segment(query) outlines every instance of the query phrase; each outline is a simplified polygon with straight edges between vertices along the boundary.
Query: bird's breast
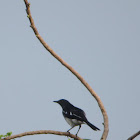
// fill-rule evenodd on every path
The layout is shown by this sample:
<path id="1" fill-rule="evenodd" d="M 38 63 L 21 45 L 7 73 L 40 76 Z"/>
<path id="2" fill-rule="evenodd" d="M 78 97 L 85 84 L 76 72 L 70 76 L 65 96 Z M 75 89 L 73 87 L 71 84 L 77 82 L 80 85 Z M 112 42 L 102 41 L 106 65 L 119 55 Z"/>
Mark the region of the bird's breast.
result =
<path id="1" fill-rule="evenodd" d="M 72 127 L 83 124 L 83 122 L 76 119 L 70 119 L 66 117 L 64 117 L 68 124 Z"/>

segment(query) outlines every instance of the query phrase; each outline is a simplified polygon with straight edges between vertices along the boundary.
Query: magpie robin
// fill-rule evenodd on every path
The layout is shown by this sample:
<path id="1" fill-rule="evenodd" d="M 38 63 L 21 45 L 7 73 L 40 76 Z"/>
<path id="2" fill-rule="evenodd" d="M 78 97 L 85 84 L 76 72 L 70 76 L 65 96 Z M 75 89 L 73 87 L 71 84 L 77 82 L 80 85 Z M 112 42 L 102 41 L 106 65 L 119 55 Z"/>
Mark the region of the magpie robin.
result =
<path id="1" fill-rule="evenodd" d="M 67 122 L 71 127 L 67 132 L 68 132 L 73 128 L 76 126 L 79 126 L 79 128 L 76 134 L 77 135 L 81 127 L 82 126 L 80 125 L 85 123 L 94 130 L 96 130 L 94 131 L 101 130 L 92 124 L 87 120 L 85 112 L 81 109 L 74 106 L 68 101 L 64 99 L 61 99 L 57 101 L 53 101 L 59 104 L 62 108 L 62 113 L 64 117 Z"/>

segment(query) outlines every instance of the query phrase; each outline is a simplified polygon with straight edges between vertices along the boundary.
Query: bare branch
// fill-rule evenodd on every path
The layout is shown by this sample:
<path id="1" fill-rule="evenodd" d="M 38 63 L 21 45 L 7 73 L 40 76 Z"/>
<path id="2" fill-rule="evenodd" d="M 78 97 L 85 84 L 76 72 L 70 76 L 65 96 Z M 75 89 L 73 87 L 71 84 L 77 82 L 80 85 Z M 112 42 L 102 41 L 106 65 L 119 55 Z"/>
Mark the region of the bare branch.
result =
<path id="1" fill-rule="evenodd" d="M 140 135 L 140 131 L 139 131 L 133 135 L 126 140 L 132 140 L 139 135 Z"/>
<path id="2" fill-rule="evenodd" d="M 104 131 L 102 135 L 101 140 L 106 140 L 106 139 L 108 135 L 109 127 L 108 116 L 103 104 L 100 98 L 96 93 L 90 86 L 77 71 L 76 71 L 69 65 L 60 57 L 56 54 L 44 40 L 40 35 L 36 27 L 35 26 L 34 21 L 31 15 L 30 6 L 30 5 L 27 0 L 24 0 L 26 7 L 27 16 L 29 19 L 31 26 L 31 27 L 33 30 L 36 36 L 45 48 L 56 58 L 59 62 L 73 73 L 81 82 L 88 90 L 91 94 L 96 100 L 97 101 L 102 113 L 104 121 Z"/>
<path id="3" fill-rule="evenodd" d="M 70 137 L 77 140 L 83 140 L 81 138 L 77 136 L 67 132 L 62 132 L 50 130 L 38 130 L 40 131 L 35 131 L 25 132 L 20 134 L 14 135 L 1 139 L 2 140 L 8 140 L 18 138 L 25 136 L 32 135 L 47 134 L 52 134 L 57 135 Z"/>

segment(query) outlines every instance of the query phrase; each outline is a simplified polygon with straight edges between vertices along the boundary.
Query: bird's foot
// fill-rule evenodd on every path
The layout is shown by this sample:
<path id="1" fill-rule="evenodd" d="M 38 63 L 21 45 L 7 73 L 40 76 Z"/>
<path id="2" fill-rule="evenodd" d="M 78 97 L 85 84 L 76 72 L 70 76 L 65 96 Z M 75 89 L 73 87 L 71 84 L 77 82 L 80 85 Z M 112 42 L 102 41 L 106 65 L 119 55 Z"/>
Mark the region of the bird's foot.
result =
<path id="1" fill-rule="evenodd" d="M 78 137 L 78 133 L 74 134 L 77 136 L 75 137 Z"/>
<path id="2" fill-rule="evenodd" d="M 71 132 L 67 131 L 69 134 L 70 136 L 70 133 Z M 68 137 L 68 136 L 67 135 L 67 137 Z"/>
<path id="3" fill-rule="evenodd" d="M 70 132 L 68 130 L 67 132 L 70 134 Z"/>

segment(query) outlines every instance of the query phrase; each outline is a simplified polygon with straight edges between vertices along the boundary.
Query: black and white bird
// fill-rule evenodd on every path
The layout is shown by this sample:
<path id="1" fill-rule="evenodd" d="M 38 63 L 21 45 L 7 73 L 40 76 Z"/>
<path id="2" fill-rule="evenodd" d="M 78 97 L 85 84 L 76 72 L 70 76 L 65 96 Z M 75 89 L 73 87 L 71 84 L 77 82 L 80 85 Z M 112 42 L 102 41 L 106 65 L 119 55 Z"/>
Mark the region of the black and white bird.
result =
<path id="1" fill-rule="evenodd" d="M 53 101 L 59 104 L 62 108 L 62 113 L 64 117 L 67 122 L 71 127 L 67 132 L 68 132 L 73 128 L 76 126 L 79 126 L 79 128 L 76 134 L 77 135 L 81 127 L 82 126 L 80 125 L 85 123 L 94 130 L 96 130 L 94 131 L 101 130 L 92 124 L 87 120 L 85 112 L 81 109 L 74 106 L 68 101 L 64 99 L 61 99 L 57 101 Z"/>

